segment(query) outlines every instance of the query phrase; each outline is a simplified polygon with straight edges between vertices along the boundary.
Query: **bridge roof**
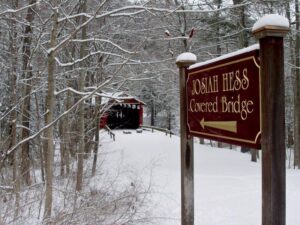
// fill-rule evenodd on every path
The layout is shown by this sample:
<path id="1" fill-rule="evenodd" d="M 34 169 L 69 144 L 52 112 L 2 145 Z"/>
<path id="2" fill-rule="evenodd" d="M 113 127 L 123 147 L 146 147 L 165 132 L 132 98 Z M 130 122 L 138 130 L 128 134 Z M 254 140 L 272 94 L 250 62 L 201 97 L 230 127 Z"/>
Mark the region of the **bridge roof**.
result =
<path id="1" fill-rule="evenodd" d="M 106 104 L 109 102 L 114 102 L 122 104 L 122 103 L 129 104 L 139 104 L 146 105 L 145 103 L 136 97 L 123 92 L 115 92 L 113 93 L 103 93 L 102 98 L 102 104 Z"/>

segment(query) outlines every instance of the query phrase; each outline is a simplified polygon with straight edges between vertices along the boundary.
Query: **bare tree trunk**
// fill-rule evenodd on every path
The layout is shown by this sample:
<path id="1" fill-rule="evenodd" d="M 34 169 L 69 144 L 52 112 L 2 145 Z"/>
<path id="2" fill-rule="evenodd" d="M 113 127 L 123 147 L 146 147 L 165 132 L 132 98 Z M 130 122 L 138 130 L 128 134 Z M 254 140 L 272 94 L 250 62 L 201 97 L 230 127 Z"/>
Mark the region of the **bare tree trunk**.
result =
<path id="1" fill-rule="evenodd" d="M 97 167 L 97 163 L 99 148 L 100 140 L 99 142 L 100 126 L 100 122 L 101 108 L 102 98 L 100 97 L 96 97 L 95 102 L 95 114 L 96 118 L 95 131 L 95 137 L 94 154 L 92 170 L 92 176 L 95 176 Z M 99 83 L 103 81 L 103 75 L 101 69 L 98 69 L 97 72 L 94 77 L 94 81 L 95 83 Z M 101 55 L 98 59 L 98 64 L 99 66 L 102 62 L 102 57 Z"/>
<path id="2" fill-rule="evenodd" d="M 64 119 L 65 127 L 64 126 L 64 131 L 62 139 L 64 140 L 65 144 L 65 152 L 66 160 L 65 158 L 66 169 L 66 173 L 69 174 L 70 172 L 70 159 L 71 157 L 75 158 L 76 150 L 76 144 L 73 140 L 72 142 L 72 138 L 74 135 L 70 132 L 74 131 L 72 129 L 73 124 L 71 120 L 70 121 L 70 116 L 71 115 L 67 114 Z M 69 110 L 74 102 L 74 99 L 71 92 L 68 92 L 65 101 L 64 105 L 66 106 L 66 110 Z M 74 89 L 74 82 L 72 82 L 68 74 L 67 79 L 67 83 L 68 87 L 73 87 Z M 77 57 L 75 55 L 76 51 L 75 46 L 73 46 L 71 51 L 73 52 L 71 54 L 73 58 Z"/>
<path id="3" fill-rule="evenodd" d="M 18 59 L 17 54 L 17 39 L 16 22 L 16 18 L 12 18 L 12 28 L 10 44 L 11 44 L 10 49 L 11 47 L 11 69 L 10 84 L 11 92 L 10 90 L 11 100 L 11 108 L 16 107 L 17 103 L 17 90 L 16 86 L 17 72 L 17 63 Z M 15 197 L 15 209 L 14 218 L 18 217 L 19 212 L 20 198 L 20 185 L 19 168 L 18 151 L 15 151 L 13 155 L 13 178 Z M 11 146 L 15 146 L 17 142 L 17 131 L 16 127 L 17 121 L 17 111 L 18 110 L 14 109 L 11 114 L 11 135 L 10 133 L 11 139 Z M 13 8 L 18 8 L 18 0 L 14 0 L 13 3 Z"/>
<path id="4" fill-rule="evenodd" d="M 186 37 L 187 27 L 187 14 L 185 13 L 181 13 L 183 14 L 178 14 L 178 20 L 180 27 L 180 32 L 182 37 Z M 188 41 L 187 39 L 183 39 L 182 41 L 183 45 L 183 52 L 187 52 L 189 50 Z M 176 0 L 174 0 L 174 2 L 175 6 L 180 8 L 181 10 L 185 10 L 185 8 L 184 4 L 181 3 L 183 2 Z M 167 2 L 167 4 L 169 4 L 171 6 L 170 2 Z"/>
<path id="5" fill-rule="evenodd" d="M 45 130 L 45 137 L 46 139 L 44 144 L 45 162 L 46 186 L 46 194 L 44 214 L 44 219 L 50 218 L 52 211 L 52 196 L 53 188 L 52 186 L 53 182 L 53 178 L 54 144 L 54 138 L 53 131 L 54 129 L 52 125 Z M 48 84 L 46 100 L 46 109 L 45 122 L 45 126 L 49 125 L 53 120 L 54 115 L 55 97 L 54 93 L 55 89 L 55 57 L 56 53 L 54 49 L 48 53 Z M 56 44 L 57 39 L 58 27 L 58 10 L 55 10 L 52 19 L 53 23 L 52 27 L 50 44 L 50 48 L 54 48 Z"/>
<path id="6" fill-rule="evenodd" d="M 22 53 L 23 51 L 23 60 L 22 58 L 23 67 L 22 65 L 23 72 L 22 76 L 27 83 L 23 86 L 23 93 L 22 93 L 25 97 L 24 101 L 22 105 L 22 115 L 21 122 L 23 127 L 21 133 L 21 139 L 23 140 L 29 137 L 30 133 L 29 129 L 30 123 L 30 105 L 32 85 L 31 79 L 32 77 L 32 69 L 30 65 L 31 49 L 32 38 L 33 32 L 31 24 L 34 19 L 34 8 L 29 7 L 27 12 L 26 19 L 28 23 L 25 27 Z M 30 142 L 25 142 L 22 146 L 22 156 L 21 169 L 23 180 L 26 185 L 31 185 L 30 164 Z M 30 4 L 36 3 L 36 0 L 30 0 Z"/>
<path id="7" fill-rule="evenodd" d="M 199 138 L 199 143 L 201 144 L 205 144 L 204 139 L 205 138 Z"/>
<path id="8" fill-rule="evenodd" d="M 221 56 L 222 52 L 221 45 L 220 41 L 221 43 L 221 26 L 220 22 L 221 24 L 220 17 L 220 11 L 218 11 L 216 17 L 216 21 L 217 19 L 216 23 L 218 24 L 217 27 L 218 42 L 217 45 L 217 56 Z M 218 3 L 218 7 L 216 8 L 220 9 L 222 4 L 222 0 L 218 0 L 217 5 Z"/>
<path id="9" fill-rule="evenodd" d="M 287 119 L 286 127 L 287 139 L 287 147 L 291 149 L 293 147 L 294 143 L 294 129 L 293 131 L 294 125 L 294 117 L 293 119 L 294 113 L 294 109 L 292 109 L 294 104 L 294 88 L 293 84 L 294 84 L 293 80 L 295 73 L 294 75 L 295 70 L 298 70 L 298 68 L 291 68 L 291 71 L 289 76 L 287 77 L 286 86 L 288 86 L 286 96 L 286 107 L 290 108 L 289 109 L 286 113 Z M 290 34 L 289 39 L 289 48 L 290 60 L 290 64 L 295 65 L 295 55 L 294 36 Z M 286 16 L 288 19 L 290 24 L 292 23 L 291 12 L 291 8 L 290 1 L 288 0 L 285 3 Z M 290 167 L 290 159 L 289 161 L 289 169 Z"/>
<path id="10" fill-rule="evenodd" d="M 61 120 L 59 123 L 59 136 L 61 137 L 60 142 L 60 156 L 61 160 L 60 167 L 60 176 L 62 176 L 62 178 L 65 174 L 65 144 L 64 135 L 65 131 L 64 128 L 66 124 L 65 125 L 64 120 Z"/>
<path id="11" fill-rule="evenodd" d="M 217 142 L 217 147 L 219 148 L 223 148 L 224 147 L 222 142 Z"/>
<path id="12" fill-rule="evenodd" d="M 171 130 L 172 128 L 172 112 L 170 106 L 167 113 L 169 115 L 167 116 L 168 120 L 167 122 L 168 126 L 168 128 L 167 126 L 168 130 Z"/>
<path id="13" fill-rule="evenodd" d="M 79 134 L 79 139 L 78 158 L 77 179 L 76 186 L 76 190 L 81 192 L 82 188 L 83 178 L 83 166 L 84 156 L 85 144 L 84 119 L 84 103 L 80 103 L 79 106 L 78 114 Z M 78 91 L 82 92 L 84 91 L 85 81 L 85 71 L 81 67 L 80 71 L 78 89 Z M 80 58 L 83 58 L 86 54 L 86 44 L 87 43 L 83 42 L 80 47 Z M 81 36 L 83 40 L 86 39 L 87 34 L 87 30 L 86 26 L 82 28 L 82 36 Z M 81 12 L 86 12 L 86 0 L 81 1 Z M 82 18 L 82 24 L 86 21 L 85 17 Z M 80 66 L 84 68 L 84 63 L 80 63 Z"/>
<path id="14" fill-rule="evenodd" d="M 28 76 L 26 76 L 27 83 L 24 88 L 23 92 L 23 96 L 26 96 L 22 105 L 22 117 L 21 115 L 22 124 L 21 139 L 23 140 L 29 137 L 30 133 L 29 129 L 30 123 L 30 104 L 31 96 L 30 98 L 31 88 L 31 79 L 30 79 L 32 76 L 31 71 L 28 71 Z M 23 181 L 26 185 L 30 186 L 31 184 L 30 163 L 30 142 L 28 141 L 22 145 L 22 155 L 21 170 Z"/>
<path id="15" fill-rule="evenodd" d="M 70 173 L 70 152 L 69 148 L 70 144 L 69 135 L 69 115 L 66 115 L 63 120 L 60 121 L 59 124 L 60 147 L 60 153 L 61 161 L 60 174 L 62 177 Z M 64 102 L 64 106 L 67 106 L 62 110 L 68 110 L 70 107 L 69 98 L 70 98 L 68 93 L 66 100 L 65 98 Z"/>
<path id="16" fill-rule="evenodd" d="M 71 152 L 70 147 L 71 149 L 70 132 L 70 124 L 69 115 L 66 115 L 65 120 L 64 118 L 65 125 L 64 129 L 63 138 L 65 145 L 65 153 L 64 151 L 65 156 L 66 174 L 70 174 L 70 156 Z M 71 107 L 70 98 L 70 94 L 67 95 L 66 104 L 65 103 L 67 110 Z"/>
<path id="17" fill-rule="evenodd" d="M 258 151 L 254 149 L 251 149 L 250 154 L 251 152 L 251 161 L 253 162 L 257 162 L 258 155 Z"/>
<path id="18" fill-rule="evenodd" d="M 239 47 L 239 48 L 243 48 L 248 46 L 248 40 L 247 38 L 245 29 L 246 25 L 246 21 L 245 6 L 241 6 L 241 7 L 235 10 L 237 15 L 238 15 L 239 19 L 237 22 L 237 23 L 236 27 L 239 33 L 238 39 Z M 241 148 L 241 152 L 243 153 L 251 151 L 251 156 L 252 157 L 257 156 L 252 151 L 256 151 L 257 150 L 252 150 L 249 148 L 242 146 Z M 244 1 L 240 0 L 233 0 L 234 5 L 237 5 L 242 3 Z M 252 159 L 254 160 L 254 158 L 252 158 L 251 159 L 252 162 Z"/>
<path id="19" fill-rule="evenodd" d="M 44 163 L 45 163 L 43 150 L 43 146 L 40 134 L 37 138 L 37 145 L 39 150 L 40 156 L 41 169 L 41 173 L 42 181 L 45 182 L 45 168 Z M 41 126 L 41 120 L 40 115 L 38 97 L 36 92 L 35 94 L 36 106 L 36 110 L 37 126 L 37 130 L 40 130 Z"/>
<path id="20" fill-rule="evenodd" d="M 245 6 L 238 7 L 235 11 L 239 18 L 239 19 L 236 26 L 239 32 L 239 36 L 238 38 L 239 44 L 239 48 L 243 48 L 248 46 L 249 45 L 247 37 L 245 27 L 246 29 L 246 19 Z M 243 0 L 233 0 L 234 5 L 242 4 L 243 2 Z"/>
<path id="21" fill-rule="evenodd" d="M 100 130 L 99 128 L 100 118 L 97 118 L 96 121 L 95 133 L 95 137 L 94 152 L 93 152 L 94 154 L 92 170 L 92 176 L 95 176 L 97 163 L 98 154 L 99 144 L 99 130 Z"/>
<path id="22" fill-rule="evenodd" d="M 151 119 L 150 124 L 151 126 L 155 126 L 155 102 L 152 98 L 151 111 Z"/>
<path id="23" fill-rule="evenodd" d="M 300 52 L 300 33 L 299 35 L 300 29 L 299 0 L 295 0 L 295 12 L 296 22 L 295 20 L 296 27 L 296 31 L 295 62 L 295 68 L 296 66 L 295 74 L 294 103 L 295 104 L 294 109 L 294 155 L 295 153 L 294 162 L 294 167 L 300 169 L 300 68 L 299 70 L 300 62 L 299 56 Z"/>
<path id="24" fill-rule="evenodd" d="M 96 97 L 96 108 L 95 113 L 96 117 L 95 128 L 95 137 L 94 150 L 93 154 L 94 153 L 93 163 L 92 170 L 92 176 L 95 176 L 97 163 L 97 159 L 99 146 L 99 134 L 100 129 L 99 124 L 100 126 L 100 117 L 99 110 L 100 112 L 101 99 L 98 99 L 101 97 Z"/>
<path id="25" fill-rule="evenodd" d="M 53 179 L 53 165 L 54 147 L 54 143 L 53 126 L 51 126 L 45 130 L 45 139 L 46 137 L 44 149 L 45 157 L 44 155 L 45 161 L 46 186 L 46 193 L 45 208 L 44 217 L 45 219 L 51 216 L 52 206 L 52 193 L 53 187 L 52 189 Z M 45 124 L 46 126 L 52 122 L 53 121 L 54 99 L 54 74 L 55 66 L 54 55 L 55 54 L 51 53 L 48 58 L 48 88 L 46 100 L 46 108 L 47 112 L 45 118 Z"/>
<path id="26" fill-rule="evenodd" d="M 250 151 L 250 148 L 242 146 L 241 147 L 241 151 L 242 153 L 246 153 Z"/>

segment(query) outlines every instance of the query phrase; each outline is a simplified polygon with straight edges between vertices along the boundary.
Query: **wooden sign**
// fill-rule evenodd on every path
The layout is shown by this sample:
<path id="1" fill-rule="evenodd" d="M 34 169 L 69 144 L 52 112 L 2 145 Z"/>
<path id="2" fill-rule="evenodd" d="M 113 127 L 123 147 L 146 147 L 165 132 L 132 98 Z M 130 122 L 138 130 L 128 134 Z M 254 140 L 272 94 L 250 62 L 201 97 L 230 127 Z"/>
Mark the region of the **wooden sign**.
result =
<path id="1" fill-rule="evenodd" d="M 259 64 L 259 49 L 252 50 L 216 61 L 197 66 L 197 63 L 187 70 L 186 80 L 187 114 L 187 131 L 189 135 L 216 140 L 222 142 L 260 149 L 261 125 L 260 71 Z"/>

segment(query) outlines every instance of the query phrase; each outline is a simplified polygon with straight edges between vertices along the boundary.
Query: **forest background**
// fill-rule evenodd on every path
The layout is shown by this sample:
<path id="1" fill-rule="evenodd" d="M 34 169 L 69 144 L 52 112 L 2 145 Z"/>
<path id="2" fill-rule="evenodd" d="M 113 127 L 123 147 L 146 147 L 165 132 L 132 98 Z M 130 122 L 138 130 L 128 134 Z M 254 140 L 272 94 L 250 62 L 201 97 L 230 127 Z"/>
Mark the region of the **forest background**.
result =
<path id="1" fill-rule="evenodd" d="M 300 169 L 300 60 L 300 23 L 299 0 L 254 0 L 250 1 L 236 0 L 231 1 L 219 0 L 166 0 L 160 1 L 124 0 L 1 0 L 0 7 L 0 157 L 0 192 L 5 198 L 7 192 L 13 193 L 11 201 L 14 202 L 13 218 L 18 218 L 22 204 L 22 191 L 37 186 L 46 194 L 43 203 L 43 221 L 53 221 L 58 214 L 53 213 L 53 185 L 57 176 L 71 178 L 75 193 L 81 193 L 85 176 L 84 163 L 87 158 L 94 157 L 90 177 L 97 173 L 97 154 L 101 149 L 99 141 L 99 118 L 110 107 L 101 100 L 109 94 L 122 91 L 137 97 L 146 103 L 151 125 L 165 127 L 178 134 L 179 110 L 178 69 L 175 64 L 176 57 L 183 52 L 190 51 L 197 55 L 198 61 L 204 61 L 257 43 L 251 32 L 253 24 L 265 14 L 277 13 L 289 19 L 291 30 L 285 40 L 285 89 L 286 129 L 286 146 L 291 152 L 291 167 Z M 60 160 L 54 159 L 55 146 L 59 146 Z M 77 194 L 71 197 L 77 206 L 78 194 Z M 33 175 L 36 169 L 40 170 L 38 178 Z"/>

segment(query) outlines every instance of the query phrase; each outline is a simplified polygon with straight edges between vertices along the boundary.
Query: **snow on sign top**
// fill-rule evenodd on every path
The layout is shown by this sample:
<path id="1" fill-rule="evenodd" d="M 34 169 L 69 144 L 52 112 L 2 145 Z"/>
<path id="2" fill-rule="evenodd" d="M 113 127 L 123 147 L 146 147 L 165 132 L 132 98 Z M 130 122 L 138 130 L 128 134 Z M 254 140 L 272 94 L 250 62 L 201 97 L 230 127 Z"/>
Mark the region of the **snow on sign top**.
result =
<path id="1" fill-rule="evenodd" d="M 181 54 L 177 57 L 176 62 L 176 63 L 181 62 L 194 62 L 194 64 L 197 60 L 196 54 L 195 56 L 194 54 L 189 52 L 186 52 Z"/>
<path id="2" fill-rule="evenodd" d="M 254 50 L 259 49 L 259 44 L 255 44 L 245 48 L 241 49 L 237 51 L 220 56 L 206 61 L 197 63 L 190 66 L 189 69 L 192 69 L 200 67 L 215 62 L 232 57 L 238 55 L 245 53 L 250 52 Z"/>
<path id="3" fill-rule="evenodd" d="M 288 19 L 280 15 L 276 14 L 268 14 L 259 19 L 254 25 L 252 29 L 252 33 L 253 32 L 257 30 L 266 26 L 270 26 L 281 27 L 289 28 L 289 23 Z"/>

